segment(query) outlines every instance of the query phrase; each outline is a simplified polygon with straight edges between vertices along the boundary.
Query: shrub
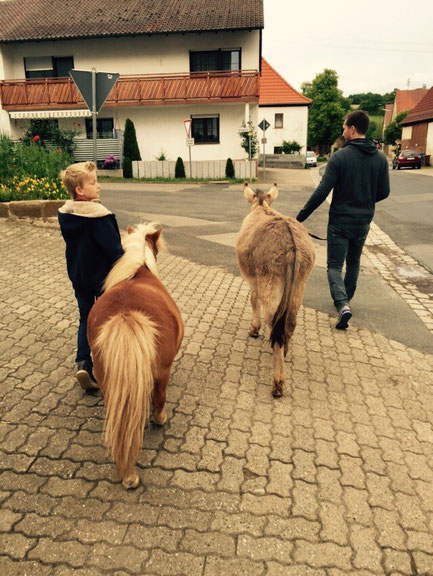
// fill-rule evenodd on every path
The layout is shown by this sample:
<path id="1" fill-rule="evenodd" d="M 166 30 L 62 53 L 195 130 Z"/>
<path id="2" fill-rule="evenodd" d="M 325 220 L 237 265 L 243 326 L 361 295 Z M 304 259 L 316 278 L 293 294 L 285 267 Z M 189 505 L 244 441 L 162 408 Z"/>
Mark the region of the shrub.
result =
<path id="1" fill-rule="evenodd" d="M 282 150 L 285 154 L 291 154 L 299 152 L 301 148 L 301 146 L 298 142 L 294 141 L 283 141 Z"/>
<path id="2" fill-rule="evenodd" d="M 132 178 L 132 161 L 141 160 L 141 157 L 137 141 L 135 127 L 132 121 L 128 118 L 125 123 L 124 135 L 123 154 L 124 159 L 123 162 L 124 163 L 123 176 L 126 178 Z"/>
<path id="3" fill-rule="evenodd" d="M 226 177 L 232 179 L 230 178 L 234 178 L 235 174 L 235 172 L 232 160 L 231 158 L 228 158 L 226 163 L 225 172 Z"/>
<path id="4" fill-rule="evenodd" d="M 251 144 L 251 160 L 255 157 L 258 150 L 258 141 L 257 134 L 251 122 L 246 123 L 243 120 L 242 125 L 242 130 L 244 127 L 244 130 L 240 131 L 241 141 L 241 146 L 245 151 L 248 157 L 250 149 L 250 142 Z"/>
<path id="5" fill-rule="evenodd" d="M 124 157 L 123 164 L 123 177 L 126 178 L 132 178 L 133 174 L 132 167 L 132 161 L 130 158 Z"/>
<path id="6" fill-rule="evenodd" d="M 176 162 L 175 169 L 175 178 L 185 178 L 185 170 L 183 161 L 181 157 L 178 157 Z"/>
<path id="7" fill-rule="evenodd" d="M 52 180 L 48 178 L 39 178 L 30 176 L 24 177 L 15 176 L 0 183 L 0 202 L 4 202 L 25 200 L 46 199 L 50 200 L 59 199 L 68 199 L 69 196 L 59 179 Z"/>
<path id="8" fill-rule="evenodd" d="M 57 121 L 44 119 L 32 119 L 22 140 L 26 144 L 36 143 L 45 148 L 54 147 L 62 150 L 67 154 L 71 156 L 73 155 L 76 146 L 74 138 L 81 131 L 79 123 L 77 129 L 71 130 L 63 130 L 58 127 Z"/>

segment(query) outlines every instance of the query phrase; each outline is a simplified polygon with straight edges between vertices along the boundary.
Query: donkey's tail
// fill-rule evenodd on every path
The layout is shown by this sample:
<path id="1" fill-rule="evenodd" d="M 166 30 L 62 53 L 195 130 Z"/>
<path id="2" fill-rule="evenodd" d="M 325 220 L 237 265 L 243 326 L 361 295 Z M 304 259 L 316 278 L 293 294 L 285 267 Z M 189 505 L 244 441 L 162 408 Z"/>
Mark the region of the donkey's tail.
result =
<path id="1" fill-rule="evenodd" d="M 298 255 L 294 235 L 290 229 L 293 241 L 293 261 L 290 265 L 288 257 L 286 258 L 284 271 L 283 284 L 283 293 L 278 307 L 273 317 L 270 338 L 272 347 L 277 343 L 280 347 L 284 346 L 284 355 L 287 354 L 290 337 L 292 335 L 296 325 L 296 320 L 297 308 L 295 311 L 295 295 L 296 291 L 295 286 L 296 279 L 299 278 L 300 263 Z"/>
<path id="2" fill-rule="evenodd" d="M 156 362 L 156 325 L 145 315 L 138 311 L 130 311 L 110 318 L 102 327 L 96 341 L 96 351 L 101 361 L 104 384 L 104 399 L 106 408 L 105 429 L 105 442 L 118 469 L 122 479 L 132 471 L 142 445 L 145 424 L 149 417 L 150 405 L 153 390 L 154 374 Z"/>

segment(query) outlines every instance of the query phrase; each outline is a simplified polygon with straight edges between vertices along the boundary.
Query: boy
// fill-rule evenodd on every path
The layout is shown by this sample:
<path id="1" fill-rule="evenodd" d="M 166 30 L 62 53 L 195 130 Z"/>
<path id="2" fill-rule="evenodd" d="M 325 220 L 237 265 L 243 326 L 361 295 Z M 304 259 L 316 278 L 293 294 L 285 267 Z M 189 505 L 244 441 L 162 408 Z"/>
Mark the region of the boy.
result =
<path id="1" fill-rule="evenodd" d="M 92 362 L 89 344 L 87 338 L 87 319 L 92 306 L 101 293 L 103 282 L 115 261 L 123 255 L 119 230 L 115 216 L 99 202 L 100 185 L 97 180 L 96 167 L 93 162 L 81 162 L 69 166 L 61 174 L 62 181 L 71 198 L 58 210 L 58 218 L 62 235 L 66 244 L 66 257 L 68 274 L 73 286 L 79 310 L 78 348 L 76 359 L 77 370 L 76 377 L 84 391 L 97 389 L 97 384 L 92 371 Z"/>

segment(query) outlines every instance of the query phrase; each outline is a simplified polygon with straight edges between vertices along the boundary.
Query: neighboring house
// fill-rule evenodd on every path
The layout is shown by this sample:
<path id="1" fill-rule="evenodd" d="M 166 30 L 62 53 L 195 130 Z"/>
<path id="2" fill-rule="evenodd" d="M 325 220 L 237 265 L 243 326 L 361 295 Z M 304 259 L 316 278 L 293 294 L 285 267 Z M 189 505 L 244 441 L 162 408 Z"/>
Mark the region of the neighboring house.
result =
<path id="1" fill-rule="evenodd" d="M 388 125 L 395 120 L 397 116 L 403 112 L 413 110 L 415 107 L 426 94 L 428 90 L 424 88 L 420 89 L 406 90 L 396 90 L 394 102 L 385 105 L 385 113 L 383 127 L 383 133 Z"/>
<path id="2" fill-rule="evenodd" d="M 295 90 L 263 57 L 261 63 L 260 93 L 259 100 L 259 122 L 265 118 L 270 125 L 266 132 L 266 152 L 270 154 L 280 154 L 283 141 L 296 141 L 302 146 L 301 153 L 306 153 L 308 122 L 308 109 L 312 101 Z M 260 136 L 264 136 L 259 128 Z"/>
<path id="3" fill-rule="evenodd" d="M 413 149 L 418 151 L 427 155 L 433 156 L 433 86 L 415 107 L 410 114 L 403 119 L 401 123 L 402 129 L 402 140 L 401 145 L 402 149 Z"/>
<path id="4" fill-rule="evenodd" d="M 61 128 L 73 128 L 81 130 L 76 154 L 91 154 L 90 140 L 92 131 L 90 114 L 69 75 L 70 68 L 120 73 L 120 77 L 98 116 L 98 159 L 102 161 L 108 148 L 100 149 L 101 141 L 116 141 L 128 117 L 134 122 L 142 160 L 154 160 L 163 151 L 170 160 L 188 156 L 184 119 L 192 119 L 193 160 L 224 160 L 228 157 L 245 158 L 238 130 L 243 121 L 250 119 L 257 127 L 258 116 L 259 82 L 263 20 L 263 0 L 220 0 L 211 4 L 208 0 L 185 0 L 181 2 L 126 0 L 90 0 L 86 2 L 78 0 L 2 0 L 0 7 L 0 130 L 15 139 L 22 136 L 31 118 L 55 118 Z"/>

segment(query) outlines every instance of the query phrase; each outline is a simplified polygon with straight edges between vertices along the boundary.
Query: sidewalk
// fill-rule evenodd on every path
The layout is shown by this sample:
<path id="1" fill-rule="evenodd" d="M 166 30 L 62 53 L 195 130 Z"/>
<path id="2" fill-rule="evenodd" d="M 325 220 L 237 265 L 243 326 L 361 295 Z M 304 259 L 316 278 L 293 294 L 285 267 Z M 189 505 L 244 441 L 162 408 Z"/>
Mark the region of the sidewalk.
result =
<path id="1" fill-rule="evenodd" d="M 181 575 L 360 576 L 433 574 L 433 355 L 423 354 L 388 338 L 353 326 L 344 334 L 333 329 L 334 319 L 311 308 L 302 308 L 288 357 L 285 396 L 277 401 L 271 398 L 272 353 L 264 336 L 255 341 L 246 337 L 250 316 L 249 292 L 242 280 L 218 268 L 195 264 L 184 258 L 167 255 L 160 259 L 161 276 L 181 309 L 186 328 L 185 338 L 168 387 L 168 423 L 164 429 L 147 429 L 138 468 L 143 482 L 136 491 L 124 492 L 101 443 L 103 412 L 101 396 L 84 395 L 72 376 L 77 317 L 72 291 L 66 276 L 63 243 L 57 227 L 0 221 L 1 248 L 0 323 L 1 470 L 0 477 L 0 571 L 1 575 Z"/>

